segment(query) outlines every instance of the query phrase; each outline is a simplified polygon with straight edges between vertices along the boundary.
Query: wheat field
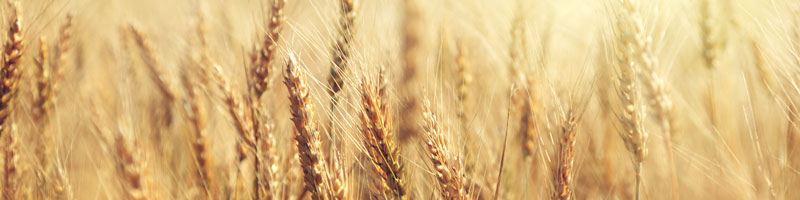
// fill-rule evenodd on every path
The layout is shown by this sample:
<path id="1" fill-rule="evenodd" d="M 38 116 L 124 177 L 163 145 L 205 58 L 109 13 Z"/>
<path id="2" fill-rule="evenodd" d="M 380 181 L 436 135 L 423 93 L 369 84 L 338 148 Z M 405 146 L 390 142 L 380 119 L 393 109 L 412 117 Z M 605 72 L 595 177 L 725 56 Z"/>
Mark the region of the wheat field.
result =
<path id="1" fill-rule="evenodd" d="M 591 0 L 538 1 L 534 0 L 138 0 L 3 0 L 0 4 L 1 53 L 0 70 L 0 199 L 452 199 L 457 200 L 490 199 L 800 199 L 800 36 L 800 3 L 792 0 L 677 0 L 673 1 Z"/>

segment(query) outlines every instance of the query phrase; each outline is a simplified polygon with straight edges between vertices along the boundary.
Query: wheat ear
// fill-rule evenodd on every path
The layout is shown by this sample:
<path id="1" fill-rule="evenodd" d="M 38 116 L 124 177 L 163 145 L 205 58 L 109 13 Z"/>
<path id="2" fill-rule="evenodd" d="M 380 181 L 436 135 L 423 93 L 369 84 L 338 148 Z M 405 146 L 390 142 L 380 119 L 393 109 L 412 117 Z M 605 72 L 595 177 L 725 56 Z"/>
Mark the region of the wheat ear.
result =
<path id="1" fill-rule="evenodd" d="M 183 73 L 181 77 L 185 88 L 188 94 L 188 100 L 189 108 L 186 116 L 193 128 L 189 137 L 189 141 L 190 147 L 194 161 L 193 165 L 196 171 L 194 174 L 196 187 L 200 188 L 204 199 L 211 199 L 216 198 L 216 190 L 213 173 L 211 155 L 209 151 L 209 143 L 206 132 L 206 123 L 207 113 L 200 95 L 202 93 L 201 86 L 192 83 L 187 74 Z"/>
<path id="2" fill-rule="evenodd" d="M 467 52 L 467 48 L 462 45 L 459 45 L 459 51 L 456 57 L 457 72 L 458 80 L 456 84 L 456 88 L 458 105 L 457 109 L 456 114 L 461 124 L 463 134 L 468 134 L 469 128 L 467 120 L 467 115 L 469 111 L 469 97 L 470 88 L 472 81 L 473 77 L 472 76 L 470 63 L 467 60 L 468 55 Z"/>
<path id="3" fill-rule="evenodd" d="M 296 130 L 295 134 L 295 138 L 300 160 L 304 174 L 305 188 L 311 195 L 312 199 L 329 199 L 326 172 L 328 172 L 325 160 L 322 156 L 320 149 L 320 138 L 314 118 L 314 108 L 310 98 L 309 89 L 302 70 L 298 65 L 297 61 L 294 55 L 290 54 L 284 76 L 284 82 L 290 95 L 289 98 L 291 105 L 290 109 L 294 126 Z"/>
<path id="4" fill-rule="evenodd" d="M 0 85 L 0 136 L 6 135 L 7 141 L 3 148 L 5 155 L 3 186 L 4 197 L 13 198 L 17 198 L 18 182 L 17 165 L 17 144 L 15 136 L 8 128 L 7 120 L 11 113 L 11 104 L 15 98 L 19 87 L 20 73 L 20 62 L 22 57 L 23 43 L 23 37 L 21 27 L 21 15 L 19 2 L 10 3 L 13 9 L 10 21 L 10 25 L 7 35 L 8 39 L 4 45 L 2 65 L 0 71 L 0 75 L 4 79 Z"/>
<path id="5" fill-rule="evenodd" d="M 642 163 L 647 154 L 647 149 L 646 142 L 648 135 L 644 128 L 645 108 L 641 101 L 641 92 L 636 72 L 640 71 L 640 61 L 635 57 L 636 49 L 632 49 L 637 41 L 639 42 L 631 30 L 633 21 L 630 17 L 638 15 L 635 11 L 636 9 L 633 3 L 627 0 L 622 0 L 623 12 L 619 18 L 615 27 L 615 33 L 618 38 L 615 51 L 617 58 L 617 63 L 619 74 L 617 78 L 617 93 L 619 97 L 623 108 L 622 113 L 618 115 L 618 120 L 622 126 L 620 134 L 628 150 L 632 153 L 634 160 L 634 167 L 636 174 L 636 191 L 635 198 L 640 199 L 641 175 Z"/>
<path id="6" fill-rule="evenodd" d="M 357 0 L 340 0 L 341 13 L 342 15 L 339 21 L 339 34 L 333 47 L 333 65 L 330 71 L 329 85 L 331 89 L 330 93 L 333 98 L 341 90 L 344 85 L 343 74 L 348 70 L 351 47 L 351 41 L 353 37 L 354 31 L 353 27 L 356 15 L 356 6 Z"/>
<path id="7" fill-rule="evenodd" d="M 153 49 L 152 45 L 145 35 L 138 29 L 132 25 L 129 25 L 128 29 L 136 44 L 141 51 L 141 57 L 148 71 L 148 73 L 152 80 L 156 83 L 158 90 L 164 99 L 162 103 L 163 105 L 162 109 L 158 109 L 159 112 L 165 112 L 163 113 L 159 113 L 158 117 L 153 118 L 154 124 L 160 127 L 154 127 L 156 131 L 156 139 L 160 140 L 162 129 L 170 126 L 172 122 L 172 109 L 176 96 L 170 82 L 166 76 L 163 66 Z"/>
<path id="8" fill-rule="evenodd" d="M 421 32 L 422 20 L 422 12 L 419 0 L 405 0 L 404 5 L 405 17 L 403 23 L 403 33 L 402 56 L 404 64 L 403 72 L 398 84 L 404 86 L 400 88 L 401 107 L 405 108 L 399 110 L 400 118 L 404 119 L 399 122 L 398 138 L 401 142 L 405 142 L 421 133 L 415 119 L 417 117 L 419 108 L 416 91 L 413 83 L 421 69 L 420 59 L 422 56 L 420 44 L 423 37 Z"/>
<path id="9" fill-rule="evenodd" d="M 439 120 L 436 115 L 432 110 L 430 100 L 424 99 L 424 112 L 423 114 L 425 122 L 426 144 L 430 159 L 432 163 L 441 193 L 443 199 L 462 200 L 470 199 L 467 194 L 464 182 L 466 178 L 464 170 L 461 166 L 459 160 L 450 150 L 448 142 L 445 139 L 444 133 L 439 125 Z"/>
<path id="10" fill-rule="evenodd" d="M 120 177 L 124 180 L 123 185 L 124 185 L 125 195 L 127 199 L 138 200 L 144 200 L 149 199 L 146 189 L 145 181 L 142 172 L 142 164 L 138 154 L 131 147 L 129 139 L 122 134 L 128 134 L 121 131 L 116 134 L 115 141 L 115 149 L 117 172 Z"/>
<path id="11" fill-rule="evenodd" d="M 574 111 L 570 110 L 563 120 L 557 150 L 555 164 L 553 168 L 553 183 L 554 191 L 552 199 L 569 200 L 572 196 L 573 190 L 574 174 L 575 148 L 577 136 L 577 128 L 580 118 L 580 114 L 576 114 Z"/>
<path id="12" fill-rule="evenodd" d="M 36 82 L 36 93 L 33 102 L 33 117 L 35 122 L 39 123 L 47 117 L 52 109 L 48 108 L 52 105 L 50 101 L 52 94 L 52 90 L 50 86 L 51 74 L 50 70 L 48 68 L 49 63 L 48 60 L 48 53 L 47 43 L 44 37 L 41 37 L 39 41 L 39 56 L 33 59 L 37 67 Z"/>
<path id="13" fill-rule="evenodd" d="M 386 93 L 386 88 L 382 85 L 378 87 L 365 81 L 362 84 L 361 91 L 363 111 L 361 115 L 361 120 L 363 123 L 362 131 L 364 135 L 365 145 L 375 170 L 382 179 L 384 195 L 391 195 L 395 198 L 403 199 L 406 193 L 402 171 L 403 169 L 398 150 L 393 141 L 391 113 L 387 104 Z"/>
<path id="14" fill-rule="evenodd" d="M 638 62 L 640 79 L 646 90 L 651 104 L 654 111 L 656 120 L 658 120 L 663 131 L 665 148 L 667 150 L 671 181 L 672 192 L 673 198 L 677 198 L 678 192 L 677 175 L 675 171 L 674 158 L 671 139 L 673 123 L 673 105 L 663 77 L 658 71 L 657 66 L 657 60 L 652 51 L 652 37 L 645 31 L 642 19 L 633 3 L 629 1 L 625 1 L 625 6 L 631 23 L 628 32 L 634 39 L 632 47 L 635 53 L 633 55 Z"/>
<path id="15" fill-rule="evenodd" d="M 56 51 L 54 55 L 55 61 L 51 62 L 53 70 L 53 85 L 54 91 L 58 89 L 59 83 L 64 77 L 66 63 L 72 49 L 72 45 L 70 43 L 72 39 L 73 16 L 69 13 L 65 18 L 64 24 L 60 28 L 58 41 Z"/>
<path id="16" fill-rule="evenodd" d="M 344 86 L 344 75 L 349 67 L 350 63 L 351 43 L 354 33 L 354 28 L 353 28 L 356 15 L 357 4 L 357 0 L 340 0 L 341 16 L 339 20 L 339 31 L 338 36 L 332 50 L 332 60 L 333 65 L 330 70 L 330 76 L 328 82 L 330 89 L 329 94 L 331 97 L 330 113 L 334 116 L 338 104 L 339 98 L 338 94 Z M 334 145 L 335 141 L 334 121 L 332 117 L 328 125 L 329 135 L 331 139 L 331 144 Z"/>
<path id="17" fill-rule="evenodd" d="M 286 0 L 272 0 L 271 11 L 269 18 L 269 23 L 267 28 L 266 37 L 263 42 L 263 47 L 259 50 L 255 57 L 253 70 L 255 95 L 259 97 L 267 90 L 268 90 L 271 84 L 271 79 L 272 63 L 274 60 L 274 55 L 277 49 L 277 44 L 279 40 L 284 20 L 283 9 L 286 3 Z"/>

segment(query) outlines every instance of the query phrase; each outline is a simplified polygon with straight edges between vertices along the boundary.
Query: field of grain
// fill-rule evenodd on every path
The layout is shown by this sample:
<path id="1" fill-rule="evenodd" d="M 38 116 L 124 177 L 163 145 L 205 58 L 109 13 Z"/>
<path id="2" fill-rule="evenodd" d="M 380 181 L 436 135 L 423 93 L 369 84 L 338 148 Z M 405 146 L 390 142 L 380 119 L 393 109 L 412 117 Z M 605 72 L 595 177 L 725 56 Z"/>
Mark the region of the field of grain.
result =
<path id="1" fill-rule="evenodd" d="M 800 199 L 800 45 L 800 2 L 789 0 L 678 0 L 672 1 L 592 0 L 230 0 L 1 0 L 0 11 L 0 103 L 0 199 L 445 199 L 452 200 L 550 199 Z"/>

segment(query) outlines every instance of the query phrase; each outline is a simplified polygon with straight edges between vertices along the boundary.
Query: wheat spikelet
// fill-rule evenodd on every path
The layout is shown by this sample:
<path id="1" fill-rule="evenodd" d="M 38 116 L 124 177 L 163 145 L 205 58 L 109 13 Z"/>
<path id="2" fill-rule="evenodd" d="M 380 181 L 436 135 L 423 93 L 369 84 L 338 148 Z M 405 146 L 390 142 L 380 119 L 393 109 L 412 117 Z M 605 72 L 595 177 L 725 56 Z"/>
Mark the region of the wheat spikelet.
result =
<path id="1" fill-rule="evenodd" d="M 424 111 L 423 115 L 425 120 L 426 146 L 432 162 L 441 191 L 442 198 L 446 199 L 463 200 L 470 199 L 466 192 L 464 181 L 465 181 L 464 169 L 462 168 L 458 158 L 449 150 L 449 146 L 445 138 L 444 134 L 439 125 L 439 120 L 436 115 L 431 109 L 430 100 L 425 99 L 424 104 Z"/>
<path id="2" fill-rule="evenodd" d="M 142 174 L 142 165 L 138 154 L 131 148 L 130 141 L 131 140 L 122 134 L 127 134 L 122 130 L 116 134 L 114 141 L 116 161 L 117 171 L 118 175 L 123 179 L 124 191 L 126 199 L 137 200 L 145 200 L 150 198 L 147 192 L 144 178 Z"/>
<path id="3" fill-rule="evenodd" d="M 339 1 L 342 16 L 339 20 L 339 34 L 333 47 L 333 65 L 330 71 L 329 85 L 331 88 L 330 94 L 336 101 L 336 94 L 341 90 L 344 85 L 343 74 L 347 71 L 349 64 L 349 59 L 351 48 L 351 41 L 353 38 L 354 32 L 354 28 L 353 28 L 356 15 L 357 5 L 356 7 L 357 0 L 341 0 Z"/>
<path id="4" fill-rule="evenodd" d="M 49 62 L 50 66 L 50 91 L 49 98 L 45 101 L 50 103 L 44 109 L 49 109 L 48 113 L 52 113 L 53 108 L 57 101 L 57 95 L 60 87 L 65 75 L 65 68 L 67 64 L 67 58 L 69 57 L 72 46 L 70 43 L 72 36 L 72 29 L 73 17 L 70 13 L 65 16 L 65 21 L 59 31 L 59 36 L 55 56 L 57 57 L 42 57 L 42 59 L 51 59 L 56 58 L 57 60 Z M 63 163 L 57 162 L 54 167 L 56 180 L 48 182 L 52 183 L 53 191 L 52 197 L 58 199 L 72 198 L 72 191 L 67 174 L 67 170 Z M 51 140 L 47 138 L 45 143 L 48 147 L 51 146 Z M 48 159 L 46 155 L 44 159 Z"/>
<path id="5" fill-rule="evenodd" d="M 552 199 L 566 200 L 571 199 L 573 191 L 574 173 L 575 149 L 577 133 L 576 129 L 580 119 L 580 115 L 571 110 L 570 110 L 563 120 L 561 127 L 561 131 L 557 148 L 555 166 L 553 166 L 553 185 L 554 189 Z"/>
<path id="6" fill-rule="evenodd" d="M 716 28 L 717 23 L 713 17 L 712 9 L 710 0 L 701 0 L 700 3 L 700 26 L 702 46 L 702 56 L 706 67 L 711 70 L 718 68 L 719 64 L 719 55 L 724 44 L 719 40 L 720 34 L 720 30 Z"/>
<path id="7" fill-rule="evenodd" d="M 4 46 L 2 65 L 0 71 L 0 76 L 2 76 L 3 80 L 0 84 L 0 127 L 1 125 L 0 131 L 5 128 L 6 124 L 5 123 L 10 113 L 10 105 L 16 94 L 19 87 L 20 71 L 20 61 L 22 56 L 23 44 L 23 39 L 19 6 L 18 4 L 11 4 L 14 9 L 10 21 L 10 26 L 7 33 L 7 40 Z"/>
<path id="8" fill-rule="evenodd" d="M 157 112 L 164 112 L 162 113 L 158 113 L 158 117 L 153 118 L 155 124 L 161 127 L 153 127 L 156 131 L 156 139 L 160 141 L 160 129 L 170 126 L 172 121 L 172 106 L 175 100 L 175 93 L 165 73 L 161 62 L 157 58 L 152 46 L 143 33 L 132 25 L 129 25 L 128 29 L 136 44 L 141 51 L 141 57 L 148 71 L 149 75 L 153 80 L 162 96 L 164 98 L 162 104 L 165 108 L 161 109 L 157 109 Z"/>
<path id="9" fill-rule="evenodd" d="M 21 24 L 21 18 L 19 2 L 10 3 L 13 9 L 10 21 L 10 25 L 7 35 L 8 39 L 4 45 L 2 65 L 0 71 L 3 80 L 0 84 L 0 136 L 6 136 L 6 142 L 3 148 L 5 155 L 3 185 L 3 192 L 5 197 L 12 198 L 18 198 L 18 189 L 19 178 L 17 172 L 17 142 L 15 136 L 8 127 L 7 120 L 11 113 L 11 104 L 14 99 L 19 88 L 20 70 L 20 62 L 22 57 L 23 43 Z"/>
<path id="10" fill-rule="evenodd" d="M 526 60 L 526 54 L 525 52 L 528 47 L 526 35 L 527 33 L 527 28 L 525 25 L 525 12 L 522 6 L 518 4 L 514 12 L 514 17 L 511 23 L 511 28 L 510 32 L 511 38 L 511 43 L 509 46 L 510 61 L 508 67 L 508 75 L 511 85 L 524 85 L 526 82 L 526 78 L 525 74 L 522 70 L 528 63 Z M 512 98 L 512 102 L 515 107 L 521 107 L 524 101 L 524 95 L 517 94 L 513 94 Z M 512 91 L 510 87 L 508 91 Z M 513 92 L 519 92 L 518 90 Z"/>
<path id="11" fill-rule="evenodd" d="M 421 27 L 423 23 L 421 6 L 418 0 L 403 1 L 405 17 L 403 22 L 403 33 L 402 56 L 404 68 L 398 84 L 404 86 L 400 88 L 401 107 L 404 108 L 399 110 L 400 118 L 405 119 L 399 122 L 399 140 L 402 144 L 415 136 L 419 135 L 420 131 L 418 125 L 415 120 L 419 111 L 416 93 L 417 89 L 413 83 L 423 66 L 420 62 L 422 55 L 421 41 L 423 38 Z"/>
<path id="12" fill-rule="evenodd" d="M 50 84 L 51 73 L 47 67 L 48 63 L 47 60 L 48 56 L 47 43 L 43 37 L 40 37 L 39 54 L 34 60 L 37 70 L 35 83 L 36 89 L 33 96 L 32 107 L 32 114 L 35 123 L 40 126 L 35 142 L 36 144 L 35 148 L 36 162 L 43 167 L 38 167 L 34 170 L 37 177 L 37 198 L 44 198 L 45 183 L 46 175 L 48 168 L 47 150 L 49 146 L 48 138 L 48 132 L 45 125 L 47 124 L 44 121 L 51 111 L 48 107 L 52 106 L 51 105 L 48 97 L 52 96 Z"/>
<path id="13" fill-rule="evenodd" d="M 639 75 L 648 95 L 649 103 L 653 109 L 655 119 L 658 120 L 663 131 L 665 148 L 667 149 L 669 166 L 671 173 L 672 194 L 677 198 L 677 176 L 675 170 L 674 159 L 671 136 L 674 122 L 673 117 L 673 105 L 668 91 L 665 84 L 665 80 L 657 70 L 657 60 L 652 52 L 652 37 L 645 31 L 641 17 L 631 2 L 626 1 L 631 23 L 629 29 L 627 29 L 634 39 L 632 47 L 635 52 L 633 56 L 639 65 Z"/>
<path id="14" fill-rule="evenodd" d="M 390 111 L 385 98 L 386 88 L 382 85 L 379 87 L 364 81 L 361 88 L 361 102 L 364 110 L 361 114 L 361 120 L 363 123 L 362 131 L 364 135 L 365 145 L 375 170 L 382 179 L 383 187 L 383 194 L 402 199 L 406 193 L 402 171 L 403 169 L 397 148 L 392 140 L 392 121 Z"/>
<path id="15" fill-rule="evenodd" d="M 254 138 L 251 134 L 252 132 L 251 128 L 252 126 L 252 122 L 243 111 L 242 104 L 238 96 L 234 94 L 227 80 L 224 76 L 221 67 L 218 65 L 214 65 L 215 72 L 214 74 L 216 79 L 218 83 L 217 85 L 223 93 L 223 100 L 226 104 L 227 110 L 233 119 L 237 132 L 243 139 L 247 147 L 251 147 L 255 146 Z M 243 160 L 246 156 L 242 154 L 238 160 Z"/>
<path id="16" fill-rule="evenodd" d="M 254 67 L 252 70 L 254 77 L 254 82 L 255 95 L 260 97 L 270 87 L 271 79 L 270 74 L 272 70 L 272 62 L 277 49 L 277 44 L 279 40 L 283 24 L 284 19 L 283 9 L 286 3 L 286 0 L 273 0 L 272 2 L 267 33 L 263 43 L 264 46 L 258 52 L 254 60 Z"/>
<path id="17" fill-rule="evenodd" d="M 258 192 L 257 197 L 262 197 L 266 199 L 271 199 L 276 198 L 278 184 L 277 181 L 277 163 L 279 159 L 278 154 L 275 150 L 274 127 L 275 126 L 271 118 L 263 108 L 255 108 L 254 111 L 256 113 L 259 123 L 256 124 L 257 128 L 257 131 L 255 139 L 257 144 L 255 165 L 256 175 L 256 192 Z"/>
<path id="18" fill-rule="evenodd" d="M 357 0 L 340 0 L 341 17 L 339 19 L 339 25 L 338 36 L 332 48 L 332 62 L 333 64 L 330 70 L 330 76 L 328 80 L 328 85 L 330 88 L 329 94 L 331 97 L 330 113 L 334 116 L 339 100 L 339 92 L 344 86 L 344 75 L 351 64 L 350 59 L 352 40 L 354 36 L 354 24 L 357 8 Z M 328 124 L 329 136 L 330 136 L 332 145 L 336 145 L 335 137 L 334 120 L 330 119 Z"/>
<path id="19" fill-rule="evenodd" d="M 403 2 L 404 7 L 405 17 L 403 23 L 403 42 L 402 50 L 405 67 L 403 71 L 402 79 L 400 81 L 403 83 L 407 83 L 416 77 L 420 67 L 418 62 L 420 55 L 419 56 L 420 40 L 423 38 L 420 32 L 421 20 L 421 11 L 419 3 L 417 0 L 408 0 Z"/>
<path id="20" fill-rule="evenodd" d="M 711 122 L 712 127 L 717 127 L 717 122 L 714 91 L 715 90 L 714 85 L 716 74 L 715 69 L 719 68 L 719 57 L 725 44 L 719 37 L 721 36 L 721 31 L 717 25 L 718 23 L 714 17 L 711 0 L 703 0 L 699 2 L 700 4 L 700 23 L 699 21 L 701 35 L 702 49 L 702 55 L 705 67 L 709 70 L 710 74 L 708 92 L 706 98 L 706 108 L 708 117 Z"/>
<path id="21" fill-rule="evenodd" d="M 328 199 L 329 195 L 326 172 L 328 172 L 325 160 L 321 154 L 319 133 L 317 129 L 317 125 L 314 121 L 314 111 L 311 103 L 308 85 L 306 83 L 305 77 L 294 56 L 290 54 L 289 59 L 284 76 L 284 83 L 287 87 L 290 96 L 292 120 L 296 130 L 295 134 L 295 138 L 301 164 L 303 169 L 305 185 L 305 190 L 311 193 L 312 199 Z"/>
<path id="22" fill-rule="evenodd" d="M 4 169 L 3 186 L 3 190 L 4 196 L 10 199 L 14 199 L 19 198 L 20 193 L 17 192 L 22 188 L 19 187 L 20 179 L 19 181 L 18 162 L 19 159 L 17 151 L 18 142 L 13 132 L 6 133 L 6 139 L 4 147 L 5 148 L 4 161 Z"/>
<path id="23" fill-rule="evenodd" d="M 333 154 L 331 169 L 332 169 L 332 176 L 330 181 L 331 187 L 331 193 L 332 191 L 331 199 L 343 200 L 347 199 L 347 195 L 348 191 L 347 184 L 346 180 L 347 180 L 345 169 L 342 165 L 343 159 L 342 161 L 342 156 L 340 151 L 336 150 L 332 152 Z"/>
<path id="24" fill-rule="evenodd" d="M 254 190 L 255 198 L 259 199 L 263 198 L 272 199 L 276 193 L 275 188 L 275 179 L 274 164 L 278 159 L 274 151 L 274 138 L 272 137 L 273 125 L 269 118 L 267 109 L 258 101 L 271 86 L 271 79 L 272 65 L 277 49 L 284 18 L 283 9 L 287 0 L 272 0 L 271 9 L 266 35 L 263 42 L 263 46 L 252 56 L 253 66 L 251 72 L 253 80 L 249 84 L 253 91 L 251 100 L 253 104 L 250 109 L 252 124 L 252 143 L 255 145 L 251 147 L 254 151 L 254 168 L 256 176 L 254 180 Z M 263 165 L 267 162 L 267 166 Z"/>
<path id="25" fill-rule="evenodd" d="M 522 138 L 520 141 L 522 144 L 523 150 L 523 154 L 526 158 L 531 159 L 535 158 L 536 148 L 536 136 L 537 138 L 536 129 L 536 121 L 534 109 L 533 101 L 530 97 L 525 99 L 520 119 L 520 126 L 519 133 Z"/>
<path id="26" fill-rule="evenodd" d="M 635 198 L 639 200 L 639 195 L 641 183 L 641 164 L 647 154 L 647 149 L 646 142 L 648 135 L 643 126 L 645 116 L 644 107 L 641 101 L 641 93 L 638 79 L 636 74 L 640 69 L 641 61 L 636 58 L 637 49 L 633 49 L 639 41 L 634 31 L 631 31 L 635 25 L 636 21 L 631 19 L 638 17 L 634 3 L 627 0 L 622 0 L 623 12 L 616 23 L 615 31 L 617 42 L 615 51 L 617 58 L 617 66 L 619 73 L 617 80 L 617 93 L 623 106 L 622 113 L 617 115 L 618 120 L 622 126 L 622 130 L 620 135 L 625 143 L 627 148 L 633 155 L 636 174 L 636 191 Z"/>
<path id="27" fill-rule="evenodd" d="M 142 52 L 142 58 L 147 68 L 150 75 L 156 83 L 159 90 L 168 102 L 174 101 L 175 94 L 171 88 L 170 84 L 165 75 L 163 71 L 163 67 L 160 62 L 156 57 L 151 44 L 150 44 L 145 35 L 132 25 L 130 25 L 129 30 L 135 42 Z"/>
<path id="28" fill-rule="evenodd" d="M 70 13 L 65 17 L 64 24 L 60 28 L 59 37 L 55 54 L 55 61 L 51 62 L 53 70 L 53 86 L 54 90 L 57 90 L 59 85 L 58 83 L 64 78 L 64 74 L 65 68 L 67 64 L 67 59 L 70 55 L 70 51 L 72 50 L 72 46 L 70 43 L 72 39 L 72 35 L 73 17 Z"/>
<path id="29" fill-rule="evenodd" d="M 253 105 L 241 103 L 240 97 L 233 92 L 219 65 L 214 64 L 214 77 L 217 81 L 219 90 L 224 94 L 222 98 L 227 110 L 233 121 L 236 131 L 240 138 L 236 141 L 237 165 L 243 165 L 248 156 L 248 152 L 256 152 L 257 145 L 254 127 L 254 122 L 250 115 L 243 111 L 252 111 L 252 107 L 246 107 Z M 237 182 L 235 187 L 238 194 L 241 191 L 239 186 L 242 186 L 242 177 L 237 177 Z M 253 194 L 258 196 L 259 187 L 257 184 L 253 184 Z M 237 167 L 237 176 L 242 176 L 241 171 L 241 167 Z M 254 160 L 254 165 L 258 165 L 258 160 Z M 259 179 L 253 180 L 258 184 Z M 255 159 L 256 154 L 253 154 Z"/>
<path id="30" fill-rule="evenodd" d="M 456 88 L 458 105 L 456 112 L 457 117 L 461 123 L 463 134 L 468 134 L 467 132 L 469 128 L 467 120 L 467 114 L 469 111 L 469 92 L 473 77 L 472 77 L 470 65 L 467 60 L 468 55 L 467 52 L 467 48 L 463 46 L 459 46 L 459 52 L 456 57 L 457 72 L 458 80 L 456 84 Z"/>
<path id="31" fill-rule="evenodd" d="M 39 52 L 39 56 L 34 59 L 37 69 L 36 91 L 35 98 L 33 102 L 33 118 L 37 123 L 41 123 L 42 120 L 48 116 L 51 109 L 52 104 L 50 100 L 52 96 L 52 90 L 50 86 L 51 74 L 50 70 L 48 68 L 49 63 L 48 60 L 48 55 L 47 43 L 43 36 L 40 40 Z"/>
<path id="32" fill-rule="evenodd" d="M 189 138 L 196 172 L 194 174 L 196 187 L 200 188 L 204 199 L 211 199 L 217 197 L 216 193 L 215 180 L 213 175 L 212 162 L 209 147 L 209 143 L 206 132 L 206 118 L 207 114 L 202 101 L 199 95 L 202 93 L 200 85 L 192 84 L 187 73 L 183 73 L 181 77 L 185 88 L 188 94 L 189 108 L 187 111 L 187 118 L 193 129 Z"/>

